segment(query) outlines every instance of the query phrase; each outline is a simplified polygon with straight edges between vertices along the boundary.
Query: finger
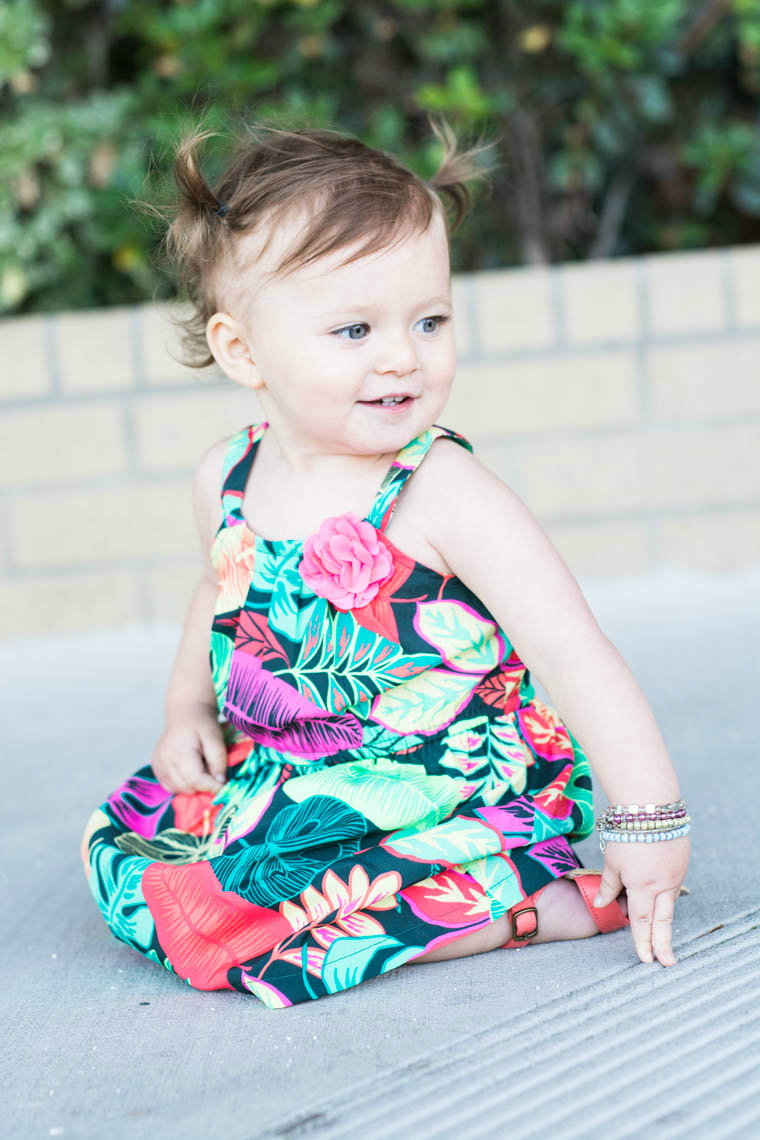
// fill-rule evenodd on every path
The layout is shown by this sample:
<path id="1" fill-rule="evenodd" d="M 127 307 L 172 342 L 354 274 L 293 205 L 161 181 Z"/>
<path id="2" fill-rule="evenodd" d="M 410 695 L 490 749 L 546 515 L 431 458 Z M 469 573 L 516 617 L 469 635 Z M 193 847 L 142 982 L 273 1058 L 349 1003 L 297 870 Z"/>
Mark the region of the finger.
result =
<path id="1" fill-rule="evenodd" d="M 202 792 L 213 796 L 218 793 L 223 784 L 208 772 L 203 772 L 197 776 L 192 789 L 197 792 Z"/>
<path id="2" fill-rule="evenodd" d="M 215 735 L 206 734 L 201 737 L 206 767 L 217 786 L 225 782 L 227 776 L 228 760 L 228 753 L 223 740 Z"/>
<path id="3" fill-rule="evenodd" d="M 184 794 L 192 794 L 195 790 L 195 781 L 202 768 L 201 758 L 196 752 L 189 756 L 185 755 L 181 760 L 175 760 L 169 763 L 169 773 L 174 785 L 173 791 Z"/>
<path id="4" fill-rule="evenodd" d="M 223 785 L 218 779 L 202 767 L 192 776 L 192 790 L 195 792 L 201 792 L 209 794 L 213 796 L 218 792 Z"/>
<path id="5" fill-rule="evenodd" d="M 675 894 L 671 891 L 664 891 L 655 896 L 652 925 L 652 943 L 654 953 L 661 964 L 667 966 L 675 964 L 677 960 L 673 952 L 671 944 Z"/>
<path id="6" fill-rule="evenodd" d="M 616 898 L 622 889 L 622 881 L 619 873 L 611 868 L 609 864 L 605 864 L 598 892 L 593 901 L 594 905 L 600 907 L 607 905 Z"/>
<path id="7" fill-rule="evenodd" d="M 654 960 L 652 950 L 652 924 L 654 901 L 654 894 L 649 890 L 626 888 L 628 903 L 628 914 L 635 947 L 639 957 L 642 962 L 650 963 Z"/>

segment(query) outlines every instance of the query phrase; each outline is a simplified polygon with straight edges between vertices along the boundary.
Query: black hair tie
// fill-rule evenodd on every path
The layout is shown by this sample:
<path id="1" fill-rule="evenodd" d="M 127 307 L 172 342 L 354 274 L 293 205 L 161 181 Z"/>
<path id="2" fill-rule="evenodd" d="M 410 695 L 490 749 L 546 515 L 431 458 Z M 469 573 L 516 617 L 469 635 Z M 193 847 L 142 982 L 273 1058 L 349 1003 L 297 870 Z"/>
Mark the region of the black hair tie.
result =
<path id="1" fill-rule="evenodd" d="M 228 211 L 228 204 L 222 202 L 214 212 L 218 216 L 223 217 Z"/>

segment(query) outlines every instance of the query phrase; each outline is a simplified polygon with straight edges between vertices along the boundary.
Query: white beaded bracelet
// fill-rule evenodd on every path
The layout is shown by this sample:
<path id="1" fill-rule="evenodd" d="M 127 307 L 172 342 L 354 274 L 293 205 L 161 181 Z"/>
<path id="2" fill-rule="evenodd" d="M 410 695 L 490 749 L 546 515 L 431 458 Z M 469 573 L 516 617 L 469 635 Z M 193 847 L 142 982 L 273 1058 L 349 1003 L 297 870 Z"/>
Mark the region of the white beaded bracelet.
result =
<path id="1" fill-rule="evenodd" d="M 618 842 L 657 842 L 676 838 L 684 835 L 690 831 L 690 823 L 670 831 L 650 832 L 644 832 L 600 830 L 600 850 L 604 852 L 607 841 Z"/>

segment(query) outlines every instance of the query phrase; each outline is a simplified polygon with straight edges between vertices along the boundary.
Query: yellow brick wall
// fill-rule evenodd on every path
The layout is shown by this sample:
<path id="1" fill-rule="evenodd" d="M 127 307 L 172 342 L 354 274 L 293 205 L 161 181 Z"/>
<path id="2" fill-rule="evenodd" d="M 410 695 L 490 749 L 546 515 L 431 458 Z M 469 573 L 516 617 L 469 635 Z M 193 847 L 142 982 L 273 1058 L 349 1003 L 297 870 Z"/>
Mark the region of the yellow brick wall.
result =
<path id="1" fill-rule="evenodd" d="M 442 422 L 470 437 L 478 456 L 514 488 L 542 524 L 575 574 L 631 575 L 674 564 L 719 573 L 760 563 L 760 246 L 458 275 L 453 282 L 459 370 Z M 187 370 L 173 359 L 178 344 L 165 305 L 143 305 L 0 321 L 0 589 L 1 637 L 61 632 L 182 618 L 200 569 L 191 501 L 190 474 L 208 444 L 262 416 L 254 397 L 215 372 Z"/>

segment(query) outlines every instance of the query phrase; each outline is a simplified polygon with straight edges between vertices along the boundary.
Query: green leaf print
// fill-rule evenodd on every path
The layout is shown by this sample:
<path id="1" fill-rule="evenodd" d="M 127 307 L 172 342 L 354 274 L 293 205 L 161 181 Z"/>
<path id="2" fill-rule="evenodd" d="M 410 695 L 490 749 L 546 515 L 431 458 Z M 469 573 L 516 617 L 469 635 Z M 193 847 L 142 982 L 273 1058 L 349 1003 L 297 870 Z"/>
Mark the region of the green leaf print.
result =
<path id="1" fill-rule="evenodd" d="M 232 640 L 224 634 L 215 631 L 210 634 L 210 654 L 214 687 L 217 699 L 217 704 L 220 710 L 224 703 L 231 665 L 234 645 Z"/>
<path id="2" fill-rule="evenodd" d="M 380 830 L 390 830 L 409 827 L 430 828 L 449 815 L 460 802 L 460 782 L 446 776 L 431 776 L 415 766 L 385 759 L 336 764 L 319 772 L 293 776 L 282 785 L 282 791 L 291 799 L 301 802 L 313 795 L 332 796 L 341 800 L 363 815 Z"/>
<path id="3" fill-rule="evenodd" d="M 119 939 L 144 951 L 151 943 L 155 928 L 153 918 L 145 902 L 141 885 L 142 874 L 152 860 L 135 856 L 123 855 L 99 842 L 92 849 L 90 859 L 92 868 L 89 880 L 91 892 L 109 927 Z"/>
<path id="4" fill-rule="evenodd" d="M 499 836 L 496 832 L 481 821 L 457 816 L 426 830 L 403 835 L 391 835 L 382 841 L 382 847 L 404 858 L 412 858 L 420 862 L 441 863 L 445 865 L 455 865 L 481 857 L 490 851 L 494 854 L 502 849 Z"/>
<path id="5" fill-rule="evenodd" d="M 364 727 L 361 747 L 346 749 L 347 754 L 357 759 L 367 759 L 383 757 L 387 757 L 391 754 L 413 750 L 423 742 L 424 738 L 413 734 L 401 736 L 382 727 L 369 725 Z"/>
<path id="6" fill-rule="evenodd" d="M 247 772 L 236 769 L 236 778 L 228 780 L 215 795 L 212 802 L 223 805 L 215 821 L 209 853 L 209 858 L 222 853 L 227 845 L 250 831 L 258 820 L 261 812 L 280 780 L 283 765 L 279 753 L 269 761 L 262 755 L 269 750 L 258 746 L 255 750 L 256 762 Z"/>
<path id="7" fill-rule="evenodd" d="M 247 973 L 243 970 L 241 976 L 241 980 L 246 989 L 260 999 L 267 1008 L 274 1009 L 285 1008 L 293 1004 L 284 995 L 273 986 Z"/>
<path id="8" fill-rule="evenodd" d="M 572 773 L 564 792 L 567 797 L 575 802 L 581 812 L 581 822 L 572 833 L 575 841 L 593 834 L 595 824 L 592 787 L 579 784 L 579 778 L 584 777 L 590 784 L 591 776 L 591 771 L 588 759 L 582 747 L 574 735 L 567 729 L 574 751 L 574 757 Z"/>
<path id="9" fill-rule="evenodd" d="M 501 916 L 524 897 L 513 868 L 503 859 L 493 855 L 488 855 L 470 862 L 457 868 L 471 875 L 484 889 L 489 899 L 493 904 L 491 908 L 491 918 L 495 920 Z"/>
<path id="10" fill-rule="evenodd" d="M 240 462 L 249 447 L 248 428 L 246 427 L 233 435 L 228 442 L 224 458 L 224 469 L 227 473 Z M 231 514 L 234 509 L 240 506 L 239 494 L 227 492 L 223 497 L 222 504 L 225 515 Z M 260 433 L 256 432 L 254 438 Z"/>
<path id="11" fill-rule="evenodd" d="M 324 603 L 305 584 L 297 568 L 302 558 L 302 552 L 299 544 L 288 545 L 285 550 L 270 550 L 263 543 L 258 550 L 252 577 L 252 584 L 255 589 L 271 596 L 266 620 L 271 629 L 283 634 L 296 644 L 304 640 L 315 607 Z"/>
<path id="12" fill-rule="evenodd" d="M 333 617 L 326 615 L 319 626 L 313 619 L 300 647 L 298 659 L 288 672 L 294 678 L 301 693 L 333 713 L 373 700 L 382 691 L 425 671 L 439 662 L 438 656 L 431 654 L 409 654 L 399 645 L 360 625 L 350 613 L 339 612 Z M 322 693 L 317 682 L 321 677 Z"/>
<path id="13" fill-rule="evenodd" d="M 470 780 L 476 778 L 476 773 L 489 761 L 483 747 L 488 735 L 488 717 L 480 716 L 457 720 L 448 729 L 441 743 L 442 752 L 439 762 L 441 766 L 453 768 Z"/>
<path id="14" fill-rule="evenodd" d="M 533 833 L 531 837 L 531 842 L 534 843 L 540 842 L 546 839 L 556 838 L 558 834 L 564 834 L 567 829 L 568 821 L 554 819 L 546 815 L 537 808 L 534 815 L 533 828 Z"/>
<path id="15" fill-rule="evenodd" d="M 517 794 L 522 794 L 527 784 L 527 768 L 535 762 L 535 757 L 520 735 L 514 717 L 496 717 L 489 723 L 489 759 L 500 780 L 507 782 Z"/>
<path id="16" fill-rule="evenodd" d="M 395 462 L 402 468 L 416 468 L 425 456 L 433 439 L 440 432 L 428 429 L 404 446 L 401 451 L 397 454 Z"/>
<path id="17" fill-rule="evenodd" d="M 460 602 L 444 601 L 420 602 L 417 607 L 414 623 L 420 634 L 439 650 L 444 661 L 460 671 L 486 674 L 500 661 L 504 646 L 495 623 L 482 619 Z"/>
<path id="18" fill-rule="evenodd" d="M 164 828 L 152 840 L 133 832 L 127 832 L 116 836 L 114 842 L 123 853 L 141 856 L 150 860 L 178 864 L 192 863 L 206 857 L 214 836 L 210 835 L 204 839 L 176 828 Z"/>
<path id="19" fill-rule="evenodd" d="M 432 733 L 452 722 L 460 709 L 466 705 L 480 679 L 480 675 L 457 674 L 442 670 L 430 669 L 404 683 L 379 695 L 373 705 L 371 719 L 402 734 L 411 731 Z"/>
<path id="20" fill-rule="evenodd" d="M 408 946 L 391 957 L 384 962 L 380 972 L 382 974 L 404 964 L 411 959 L 416 957 L 426 949 L 424 945 Z"/>
<path id="21" fill-rule="evenodd" d="M 166 969 L 168 971 L 172 973 L 176 973 L 173 968 L 167 956 L 162 959 L 159 958 L 155 949 L 151 948 L 147 953 L 147 958 Z"/>
<path id="22" fill-rule="evenodd" d="M 387 935 L 374 935 L 363 937 L 337 938 L 331 943 L 322 963 L 322 979 L 328 993 L 337 993 L 361 982 L 372 959 L 379 949 L 390 947 L 403 947 L 403 943 L 396 939 Z"/>
<path id="23" fill-rule="evenodd" d="M 280 777 L 279 771 L 275 768 L 270 779 L 255 794 L 251 794 L 251 789 L 249 785 L 238 809 L 228 827 L 226 833 L 226 844 L 230 844 L 253 830 L 261 818 L 272 799 Z"/>

